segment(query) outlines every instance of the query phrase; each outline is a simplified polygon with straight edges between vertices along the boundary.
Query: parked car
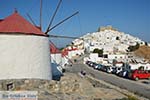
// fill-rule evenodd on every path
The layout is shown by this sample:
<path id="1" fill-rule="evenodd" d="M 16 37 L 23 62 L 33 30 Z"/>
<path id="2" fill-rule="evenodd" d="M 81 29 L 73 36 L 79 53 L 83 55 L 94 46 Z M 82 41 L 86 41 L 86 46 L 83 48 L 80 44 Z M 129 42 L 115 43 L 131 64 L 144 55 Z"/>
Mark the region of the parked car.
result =
<path id="1" fill-rule="evenodd" d="M 86 64 L 91 67 L 91 66 L 93 63 L 94 62 L 88 61 L 87 60 Z"/>
<path id="2" fill-rule="evenodd" d="M 118 76 L 126 78 L 128 78 L 128 74 L 131 72 L 127 70 L 122 70 L 122 71 L 118 73 Z"/>
<path id="3" fill-rule="evenodd" d="M 104 66 L 100 64 L 97 64 L 95 67 L 95 69 L 100 70 L 102 70 L 100 69 Z"/>
<path id="4" fill-rule="evenodd" d="M 88 65 L 89 61 L 84 62 Z"/>
<path id="5" fill-rule="evenodd" d="M 100 68 L 102 69 L 100 70 L 108 73 L 112 73 L 113 70 L 111 66 L 103 66 Z"/>
<path id="6" fill-rule="evenodd" d="M 137 80 L 142 79 L 150 79 L 150 70 L 135 70 L 131 72 L 129 76 L 130 78 L 137 81 Z"/>
<path id="7" fill-rule="evenodd" d="M 121 67 L 113 67 L 112 69 L 112 73 L 118 75 L 119 75 L 119 73 L 124 69 Z"/>
<path id="8" fill-rule="evenodd" d="M 90 62 L 89 65 L 91 68 L 93 66 L 93 62 Z"/>
<path id="9" fill-rule="evenodd" d="M 111 66 L 108 66 L 106 70 L 107 73 L 112 73 L 113 69 Z"/>
<path id="10" fill-rule="evenodd" d="M 89 67 L 92 62 L 91 61 L 87 61 L 86 65 L 87 64 Z"/>
<path id="11" fill-rule="evenodd" d="M 93 62 L 91 66 L 92 67 L 95 69 L 95 66 L 98 64 L 94 62 Z"/>
<path id="12" fill-rule="evenodd" d="M 106 72 L 106 66 L 103 65 L 100 69 L 102 71 Z"/>
<path id="13" fill-rule="evenodd" d="M 116 74 L 117 69 L 118 68 L 114 66 L 112 69 L 113 69 L 112 72 L 112 74 Z"/>

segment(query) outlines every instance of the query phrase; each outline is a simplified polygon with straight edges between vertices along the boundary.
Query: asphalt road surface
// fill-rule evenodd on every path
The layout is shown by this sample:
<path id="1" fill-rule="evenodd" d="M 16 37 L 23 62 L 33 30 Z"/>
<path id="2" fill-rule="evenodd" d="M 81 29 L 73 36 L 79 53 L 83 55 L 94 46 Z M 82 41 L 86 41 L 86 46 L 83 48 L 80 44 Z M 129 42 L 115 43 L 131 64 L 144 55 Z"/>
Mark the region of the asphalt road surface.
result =
<path id="1" fill-rule="evenodd" d="M 110 74 L 96 70 L 93 69 L 88 67 L 87 65 L 80 63 L 76 63 L 74 64 L 67 69 L 69 71 L 74 73 L 78 73 L 83 70 L 85 70 L 87 74 L 91 74 L 92 76 L 96 78 L 112 84 L 121 88 L 126 89 L 137 94 L 145 97 L 150 99 L 150 85 L 147 85 L 142 83 L 127 79 L 122 78 L 112 74 Z"/>

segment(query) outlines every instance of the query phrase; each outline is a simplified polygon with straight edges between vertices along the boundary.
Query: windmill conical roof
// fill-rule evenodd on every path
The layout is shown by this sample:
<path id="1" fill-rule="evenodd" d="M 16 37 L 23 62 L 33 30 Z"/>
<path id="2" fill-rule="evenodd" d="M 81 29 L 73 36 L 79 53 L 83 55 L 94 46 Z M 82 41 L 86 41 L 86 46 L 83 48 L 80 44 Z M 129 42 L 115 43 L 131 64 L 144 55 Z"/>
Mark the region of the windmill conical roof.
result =
<path id="1" fill-rule="evenodd" d="M 0 33 L 6 33 L 4 34 L 9 33 L 9 34 L 11 33 L 15 33 L 26 34 L 31 35 L 29 34 L 34 35 L 47 35 L 45 34 L 39 29 L 35 26 L 33 25 L 19 14 L 16 10 L 13 14 L 7 17 L 0 21 Z"/>

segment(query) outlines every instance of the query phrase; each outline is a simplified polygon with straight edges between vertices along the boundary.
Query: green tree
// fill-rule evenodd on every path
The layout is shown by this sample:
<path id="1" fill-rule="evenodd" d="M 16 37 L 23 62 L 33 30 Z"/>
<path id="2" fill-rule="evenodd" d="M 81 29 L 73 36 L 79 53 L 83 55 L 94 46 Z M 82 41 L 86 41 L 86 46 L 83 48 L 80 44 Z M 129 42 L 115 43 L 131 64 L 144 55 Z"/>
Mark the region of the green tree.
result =
<path id="1" fill-rule="evenodd" d="M 98 53 L 99 49 L 97 48 L 93 50 L 93 53 Z"/>
<path id="2" fill-rule="evenodd" d="M 65 47 L 63 47 L 58 49 L 62 51 L 64 48 Z"/>
<path id="3" fill-rule="evenodd" d="M 103 49 L 101 49 L 95 48 L 93 51 L 93 53 L 98 53 L 99 55 L 103 55 Z"/>
<path id="4" fill-rule="evenodd" d="M 137 44 L 134 46 L 129 46 L 128 48 L 130 52 L 132 52 L 138 49 L 139 49 L 140 46 L 139 43 L 135 43 Z"/>
<path id="5" fill-rule="evenodd" d="M 145 46 L 148 46 L 148 44 L 149 43 L 145 42 Z"/>

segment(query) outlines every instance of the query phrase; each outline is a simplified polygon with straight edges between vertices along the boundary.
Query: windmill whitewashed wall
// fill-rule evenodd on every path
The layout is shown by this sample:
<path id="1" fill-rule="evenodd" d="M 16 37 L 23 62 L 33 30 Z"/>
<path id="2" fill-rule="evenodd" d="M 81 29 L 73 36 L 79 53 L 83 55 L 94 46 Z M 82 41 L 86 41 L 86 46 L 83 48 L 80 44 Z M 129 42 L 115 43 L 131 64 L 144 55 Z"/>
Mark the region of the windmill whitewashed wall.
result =
<path id="1" fill-rule="evenodd" d="M 51 80 L 52 78 L 50 56 L 50 52 L 49 41 L 48 37 L 37 28 L 31 24 L 27 21 L 21 16 L 16 12 L 15 13 L 7 17 L 2 21 L 0 23 L 0 79 L 42 79 Z"/>

